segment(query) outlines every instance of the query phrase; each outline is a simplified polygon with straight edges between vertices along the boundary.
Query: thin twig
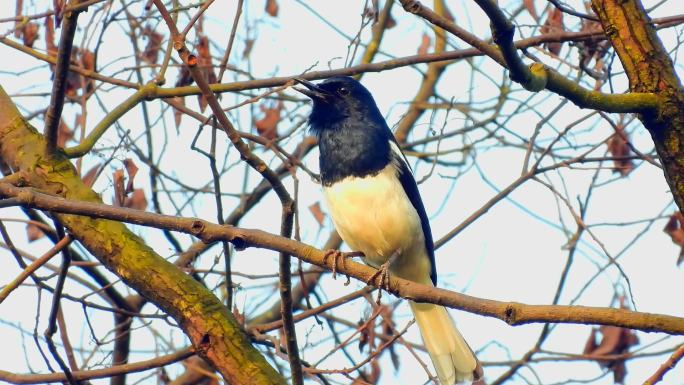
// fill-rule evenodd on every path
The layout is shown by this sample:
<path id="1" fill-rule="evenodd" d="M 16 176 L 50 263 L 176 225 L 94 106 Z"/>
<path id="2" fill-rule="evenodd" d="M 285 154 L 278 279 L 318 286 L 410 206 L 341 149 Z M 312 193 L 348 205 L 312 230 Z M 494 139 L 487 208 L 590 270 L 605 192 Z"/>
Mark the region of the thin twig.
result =
<path id="1" fill-rule="evenodd" d="M 219 68 L 219 72 L 217 78 L 217 83 L 220 83 L 222 80 L 233 46 L 237 28 L 242 11 L 244 0 L 238 0 L 238 1 L 231 31 L 227 45 L 226 49 L 220 63 Z"/>
<path id="2" fill-rule="evenodd" d="M 57 326 L 56 321 L 60 306 L 61 296 L 69 266 L 71 262 L 71 256 L 68 248 L 62 248 L 62 262 L 53 294 L 51 309 L 48 319 L 48 325 L 44 333 L 45 338 L 49 349 L 52 355 L 64 373 L 68 383 L 71 385 L 78 385 L 69 368 L 60 356 L 56 346 L 52 338 L 57 331 Z M 65 238 L 64 230 L 60 223 L 55 220 L 55 226 L 58 236 Z"/>

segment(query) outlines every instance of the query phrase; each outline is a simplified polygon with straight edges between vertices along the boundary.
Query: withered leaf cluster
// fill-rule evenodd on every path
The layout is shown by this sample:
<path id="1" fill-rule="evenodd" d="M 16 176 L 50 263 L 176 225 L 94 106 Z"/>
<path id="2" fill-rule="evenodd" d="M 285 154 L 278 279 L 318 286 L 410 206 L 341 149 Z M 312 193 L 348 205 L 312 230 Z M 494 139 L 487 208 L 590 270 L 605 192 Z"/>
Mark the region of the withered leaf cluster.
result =
<path id="1" fill-rule="evenodd" d="M 613 372 L 614 380 L 615 383 L 624 383 L 624 379 L 627 373 L 625 363 L 627 357 L 605 357 L 610 356 L 623 355 L 629 352 L 630 347 L 637 345 L 639 341 L 635 333 L 629 329 L 615 326 L 603 325 L 597 329 L 593 328 L 589 338 L 586 343 L 583 353 L 587 355 L 596 356 L 595 360 L 600 366 L 608 369 Z M 620 307 L 625 308 L 624 301 L 624 297 L 620 297 Z M 597 340 L 599 333 L 601 336 L 600 340 Z"/>

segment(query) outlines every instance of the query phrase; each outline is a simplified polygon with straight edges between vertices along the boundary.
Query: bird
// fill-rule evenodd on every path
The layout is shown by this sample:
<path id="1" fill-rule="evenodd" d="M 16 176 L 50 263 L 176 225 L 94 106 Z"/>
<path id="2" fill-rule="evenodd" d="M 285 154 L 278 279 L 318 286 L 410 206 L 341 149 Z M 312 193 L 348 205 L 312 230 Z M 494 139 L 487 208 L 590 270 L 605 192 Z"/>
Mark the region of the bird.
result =
<path id="1" fill-rule="evenodd" d="M 308 121 L 311 132 L 318 138 L 320 179 L 327 208 L 338 233 L 351 249 L 364 255 L 364 262 L 375 268 L 384 269 L 392 275 L 423 284 L 436 286 L 437 282 L 433 240 L 427 214 L 409 164 L 371 94 L 361 83 L 350 77 L 330 77 L 316 84 L 299 77 L 293 79 L 303 86 L 294 88 L 314 101 Z M 439 305 L 409 301 L 411 309 L 440 382 L 444 385 L 476 381 L 482 377 L 483 372 L 478 360 L 458 330 L 446 309 Z"/>

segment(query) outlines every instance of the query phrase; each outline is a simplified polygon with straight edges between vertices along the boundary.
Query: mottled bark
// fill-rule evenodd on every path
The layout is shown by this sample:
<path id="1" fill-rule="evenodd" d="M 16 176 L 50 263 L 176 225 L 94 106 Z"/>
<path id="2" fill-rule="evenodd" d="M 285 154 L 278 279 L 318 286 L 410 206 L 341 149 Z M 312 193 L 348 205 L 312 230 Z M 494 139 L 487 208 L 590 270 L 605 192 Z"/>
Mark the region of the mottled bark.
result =
<path id="1" fill-rule="evenodd" d="M 640 0 L 592 0 L 592 7 L 598 16 L 605 32 L 619 57 L 628 77 L 631 92 L 656 93 L 661 100 L 658 110 L 653 113 L 645 113 L 638 116 L 652 136 L 664 170 L 665 176 L 679 209 L 684 212 L 684 91 L 681 83 L 674 70 L 673 63 L 667 51 L 658 37 L 655 29 Z"/>

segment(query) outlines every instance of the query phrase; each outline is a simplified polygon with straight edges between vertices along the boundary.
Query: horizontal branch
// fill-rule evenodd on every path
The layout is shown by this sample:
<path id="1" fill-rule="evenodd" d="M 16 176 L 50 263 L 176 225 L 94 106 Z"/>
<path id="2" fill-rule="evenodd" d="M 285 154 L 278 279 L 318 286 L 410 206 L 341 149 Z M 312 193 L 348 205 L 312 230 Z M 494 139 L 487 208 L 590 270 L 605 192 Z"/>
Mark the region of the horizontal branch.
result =
<path id="1" fill-rule="evenodd" d="M 367 63 L 340 69 L 308 72 L 303 77 L 309 80 L 323 79 L 335 76 L 352 76 L 363 73 L 384 71 L 419 64 L 456 60 L 485 55 L 482 51 L 476 48 L 470 48 L 437 53 L 409 56 L 373 63 Z M 517 40 L 512 44 L 519 50 L 554 42 L 576 42 L 588 40 L 606 40 L 603 31 L 592 31 L 588 30 L 577 32 L 562 32 L 550 33 Z M 215 84 L 209 85 L 212 91 L 218 93 L 242 91 L 280 86 L 291 80 L 292 76 Z M 161 87 L 146 95 L 146 99 L 167 98 L 202 94 L 198 86 L 185 86 L 179 87 L 165 88 Z M 133 89 L 139 89 L 140 85 L 132 82 L 105 76 L 92 70 L 71 64 L 70 70 L 83 76 L 104 82 Z M 52 64 L 56 64 L 56 59 L 32 49 L 7 37 L 0 37 L 0 43 Z M 585 92 L 572 99 L 565 94 L 558 92 L 568 88 L 563 84 L 551 85 L 548 89 L 567 97 L 577 104 L 582 107 L 589 108 L 591 104 L 582 102 L 587 99 L 591 103 L 597 103 L 597 95 L 603 96 L 607 95 L 592 91 Z M 672 27 L 684 23 L 684 14 L 660 18 L 655 18 L 651 21 L 659 28 Z M 629 102 L 626 108 L 622 99 L 623 95 L 609 95 L 614 98 L 605 105 L 598 105 L 608 112 L 624 112 L 624 108 L 631 109 Z M 609 111 L 609 108 L 616 108 L 616 111 Z M 649 99 L 648 106 L 652 103 Z M 645 98 L 650 99 L 650 95 Z"/>
<path id="2" fill-rule="evenodd" d="M 185 359 L 195 354 L 192 349 L 186 348 L 170 354 L 143 361 L 128 364 L 116 365 L 111 367 L 100 369 L 72 371 L 71 374 L 75 380 L 80 381 L 104 378 L 109 378 L 118 375 L 139 372 L 165 366 Z M 66 378 L 65 373 L 33 374 L 22 374 L 12 373 L 8 371 L 0 370 L 0 380 L 15 384 L 35 384 L 65 382 Z"/>
<path id="3" fill-rule="evenodd" d="M 505 302 L 479 298 L 421 284 L 391 276 L 389 280 L 389 293 L 419 302 L 428 302 L 485 316 L 497 318 L 511 325 L 518 325 L 541 322 L 612 325 L 650 332 L 662 332 L 675 335 L 684 335 L 684 318 L 660 314 L 637 312 L 629 310 L 598 307 L 554 305 L 533 305 L 514 302 Z M 17 197 L 26 206 L 49 211 L 100 218 L 177 231 L 193 235 L 207 242 L 226 240 L 232 242 L 236 248 L 257 247 L 290 254 L 308 263 L 331 269 L 335 259 L 325 258 L 325 252 L 305 244 L 259 230 L 217 225 L 200 219 L 164 215 L 102 204 L 69 200 L 18 187 L 5 183 L 0 183 L 0 197 Z M 337 272 L 365 282 L 372 278 L 377 270 L 365 265 L 351 261 L 346 261 L 336 268 Z"/>

